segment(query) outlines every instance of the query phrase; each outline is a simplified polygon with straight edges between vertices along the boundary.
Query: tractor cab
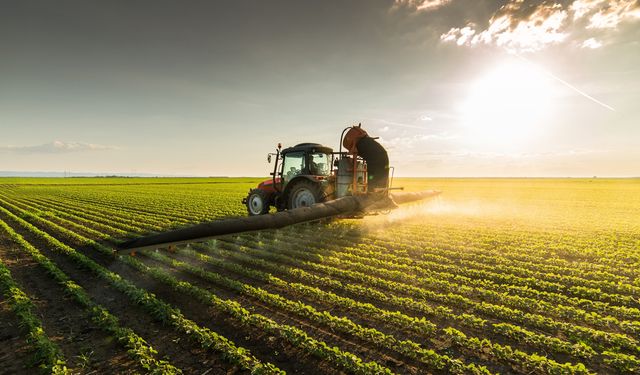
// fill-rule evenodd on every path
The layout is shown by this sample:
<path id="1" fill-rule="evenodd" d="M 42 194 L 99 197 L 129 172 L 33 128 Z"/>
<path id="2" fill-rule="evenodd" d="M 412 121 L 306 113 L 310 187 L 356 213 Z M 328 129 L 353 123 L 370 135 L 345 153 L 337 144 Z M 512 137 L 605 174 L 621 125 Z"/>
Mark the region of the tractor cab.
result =
<path id="1" fill-rule="evenodd" d="M 297 177 L 302 176 L 318 177 L 314 180 L 321 180 L 325 177 L 330 177 L 333 154 L 333 149 L 314 143 L 303 143 L 292 147 L 282 150 L 281 155 L 282 158 L 281 169 L 279 173 L 283 183 L 283 189 L 286 185 Z"/>
<path id="2" fill-rule="evenodd" d="M 332 170 L 334 153 L 332 148 L 315 143 L 303 143 L 282 150 L 279 144 L 277 151 L 268 155 L 269 162 L 275 157 L 274 168 L 271 179 L 261 182 L 256 189 L 251 189 L 247 197 L 242 200 L 247 207 L 250 216 L 269 213 L 270 206 L 274 206 L 279 211 L 301 207 L 307 207 L 326 200 L 333 193 Z"/>

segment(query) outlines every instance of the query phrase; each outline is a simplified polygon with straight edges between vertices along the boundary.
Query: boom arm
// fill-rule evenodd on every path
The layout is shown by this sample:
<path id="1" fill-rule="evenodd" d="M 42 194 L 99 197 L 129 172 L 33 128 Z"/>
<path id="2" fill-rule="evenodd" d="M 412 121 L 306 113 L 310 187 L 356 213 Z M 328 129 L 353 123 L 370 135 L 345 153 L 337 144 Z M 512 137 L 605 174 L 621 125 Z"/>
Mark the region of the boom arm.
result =
<path id="1" fill-rule="evenodd" d="M 189 227 L 130 240 L 120 244 L 120 250 L 136 250 L 201 241 L 223 235 L 266 229 L 273 229 L 280 228 L 298 223 L 307 222 L 335 216 L 344 215 L 365 211 L 379 201 L 384 196 L 367 194 L 369 195 L 348 196 L 308 207 L 302 207 L 267 215 L 251 216 L 242 218 L 226 219 L 200 224 Z M 440 194 L 440 191 L 424 191 L 416 193 L 397 193 L 392 195 L 393 199 L 401 203 L 426 199 Z"/>

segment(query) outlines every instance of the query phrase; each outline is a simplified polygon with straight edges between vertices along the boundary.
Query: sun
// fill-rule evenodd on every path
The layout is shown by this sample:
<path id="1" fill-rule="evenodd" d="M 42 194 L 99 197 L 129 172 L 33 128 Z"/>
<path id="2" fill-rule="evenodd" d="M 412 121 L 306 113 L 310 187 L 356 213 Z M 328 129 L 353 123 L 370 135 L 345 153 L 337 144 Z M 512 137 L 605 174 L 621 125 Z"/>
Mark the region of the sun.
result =
<path id="1" fill-rule="evenodd" d="M 538 135 L 544 130 L 546 120 L 551 113 L 553 90 L 553 81 L 544 72 L 525 62 L 513 61 L 496 67 L 470 85 L 467 97 L 462 103 L 459 109 L 461 113 L 463 129 L 466 138 L 472 143 L 480 143 L 491 146 L 516 147 Z"/>

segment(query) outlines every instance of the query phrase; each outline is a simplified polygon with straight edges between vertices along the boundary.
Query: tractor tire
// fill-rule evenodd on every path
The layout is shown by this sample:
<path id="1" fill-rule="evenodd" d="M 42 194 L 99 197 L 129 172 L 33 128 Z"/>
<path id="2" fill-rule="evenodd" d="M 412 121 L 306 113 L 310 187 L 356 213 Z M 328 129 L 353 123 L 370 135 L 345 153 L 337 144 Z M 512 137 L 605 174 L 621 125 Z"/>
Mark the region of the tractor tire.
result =
<path id="1" fill-rule="evenodd" d="M 266 214 L 268 213 L 270 208 L 268 196 L 263 190 L 259 189 L 251 189 L 245 201 L 249 216 L 254 216 Z"/>
<path id="2" fill-rule="evenodd" d="M 293 209 L 301 207 L 308 207 L 314 204 L 324 201 L 320 184 L 307 180 L 300 180 L 291 188 L 288 195 L 287 204 L 287 209 Z"/>

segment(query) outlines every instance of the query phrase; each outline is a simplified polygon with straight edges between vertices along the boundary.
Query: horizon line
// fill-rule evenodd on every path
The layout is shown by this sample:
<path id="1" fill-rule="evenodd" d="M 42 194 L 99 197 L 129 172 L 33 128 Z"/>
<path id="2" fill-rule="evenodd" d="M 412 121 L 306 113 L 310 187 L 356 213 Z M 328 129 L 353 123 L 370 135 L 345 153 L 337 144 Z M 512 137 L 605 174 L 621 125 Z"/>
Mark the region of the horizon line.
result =
<path id="1" fill-rule="evenodd" d="M 167 174 L 142 172 L 138 173 L 120 173 L 116 172 L 112 173 L 80 172 L 66 172 L 68 175 L 63 172 L 49 172 L 37 171 L 33 172 L 19 171 L 0 171 L 0 178 L 51 178 L 55 179 L 76 178 L 203 178 L 250 178 L 255 179 L 260 178 L 269 179 L 269 176 L 251 176 L 245 175 L 241 176 L 223 175 L 175 175 Z M 413 178 L 436 179 L 517 179 L 521 178 L 524 179 L 639 179 L 640 175 L 634 176 L 604 175 L 575 175 L 559 176 L 543 175 L 521 176 L 498 176 L 494 175 L 484 176 L 470 176 L 395 176 L 395 178 Z"/>

